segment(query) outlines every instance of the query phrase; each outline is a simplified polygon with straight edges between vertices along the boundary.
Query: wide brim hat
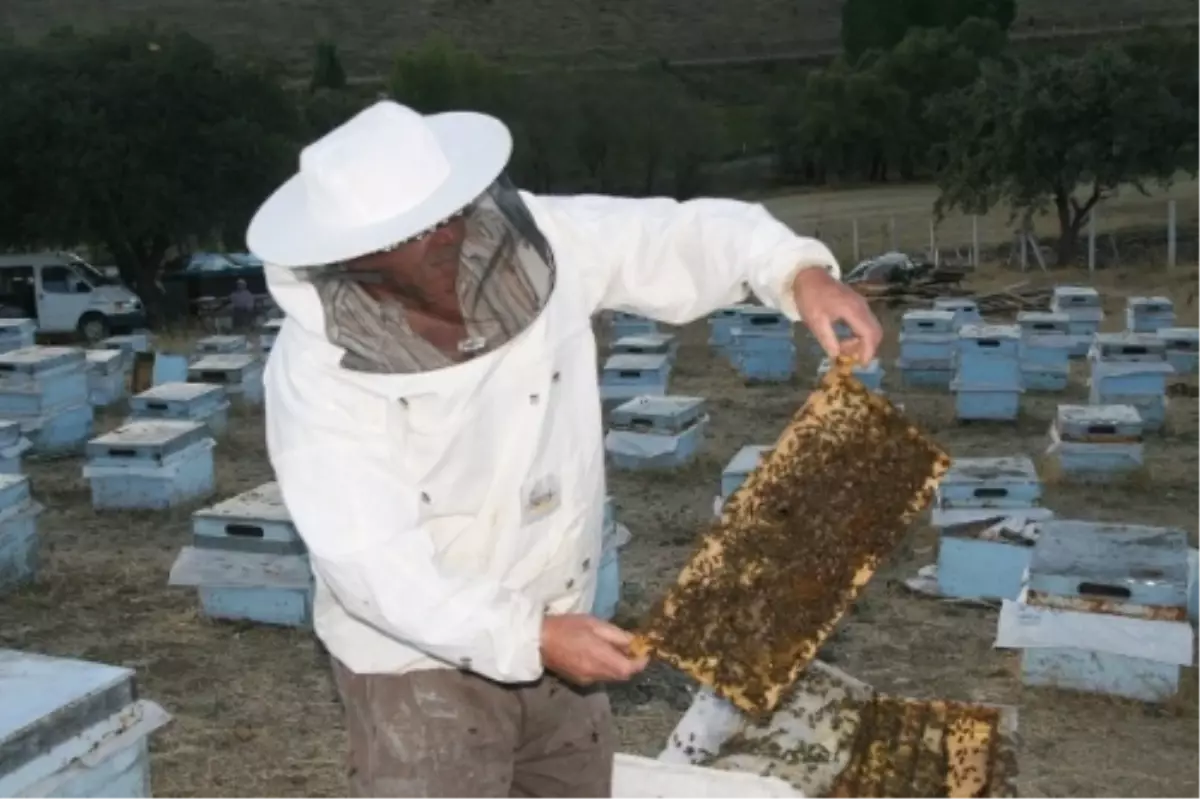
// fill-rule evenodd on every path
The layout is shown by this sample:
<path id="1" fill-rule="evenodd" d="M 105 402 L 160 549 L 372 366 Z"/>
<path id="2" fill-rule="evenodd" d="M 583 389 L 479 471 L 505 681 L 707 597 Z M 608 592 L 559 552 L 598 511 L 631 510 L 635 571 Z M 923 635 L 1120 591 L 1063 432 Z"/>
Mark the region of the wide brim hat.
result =
<path id="1" fill-rule="evenodd" d="M 339 263 L 382 250 L 432 229 L 477 199 L 501 175 L 512 153 L 512 136 L 505 124 L 492 116 L 470 112 L 450 112 L 426 116 L 390 100 L 372 105 L 301 152 L 299 172 L 277 189 L 257 211 L 247 230 L 248 250 L 268 264 L 292 268 Z"/>

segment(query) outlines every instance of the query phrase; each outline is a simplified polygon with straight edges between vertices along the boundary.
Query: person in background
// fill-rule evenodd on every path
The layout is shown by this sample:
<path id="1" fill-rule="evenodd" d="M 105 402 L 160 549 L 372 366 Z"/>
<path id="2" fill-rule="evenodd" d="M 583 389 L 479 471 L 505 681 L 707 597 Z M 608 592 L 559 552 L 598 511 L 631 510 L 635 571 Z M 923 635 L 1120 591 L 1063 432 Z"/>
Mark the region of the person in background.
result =
<path id="1" fill-rule="evenodd" d="M 383 100 L 304 149 L 299 170 L 257 212 L 246 234 L 250 250 L 264 262 L 269 290 L 286 315 L 264 374 L 268 453 L 291 519 L 307 546 L 315 579 L 314 624 L 332 659 L 334 677 L 347 714 L 351 793 L 360 796 L 610 796 L 615 738 L 604 682 L 629 680 L 647 665 L 630 653 L 631 634 L 591 615 L 601 551 L 605 478 L 593 315 L 603 309 L 629 311 L 679 326 L 753 294 L 794 321 L 803 319 L 829 353 L 840 352 L 832 324 L 843 320 L 857 336 L 846 346 L 865 362 L 873 357 L 882 332 L 863 298 L 840 282 L 836 259 L 820 241 L 796 235 L 759 205 L 735 201 L 534 195 L 517 190 L 505 175 L 513 141 L 505 124 L 490 116 L 462 111 L 428 116 Z"/>
<path id="2" fill-rule="evenodd" d="M 254 322 L 256 310 L 256 300 L 254 295 L 249 289 L 245 280 L 239 278 L 236 282 L 234 291 L 230 294 L 230 300 L 233 330 L 239 332 L 245 332 L 252 328 Z"/>

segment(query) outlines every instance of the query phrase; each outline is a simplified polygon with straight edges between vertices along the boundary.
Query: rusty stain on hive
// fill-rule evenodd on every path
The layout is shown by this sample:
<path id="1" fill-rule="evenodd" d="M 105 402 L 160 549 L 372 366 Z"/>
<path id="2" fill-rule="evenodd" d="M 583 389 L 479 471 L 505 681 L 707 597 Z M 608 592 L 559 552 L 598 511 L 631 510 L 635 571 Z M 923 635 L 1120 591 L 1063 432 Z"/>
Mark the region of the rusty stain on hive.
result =
<path id="1" fill-rule="evenodd" d="M 761 714 L 773 710 L 881 563 L 896 548 L 913 517 L 928 504 L 938 481 L 949 467 L 949 457 L 905 420 L 885 398 L 870 391 L 851 374 L 852 361 L 843 358 L 826 375 L 780 436 L 774 448 L 729 499 L 722 514 L 635 639 L 634 653 L 651 655 L 686 672 L 748 713 Z"/>

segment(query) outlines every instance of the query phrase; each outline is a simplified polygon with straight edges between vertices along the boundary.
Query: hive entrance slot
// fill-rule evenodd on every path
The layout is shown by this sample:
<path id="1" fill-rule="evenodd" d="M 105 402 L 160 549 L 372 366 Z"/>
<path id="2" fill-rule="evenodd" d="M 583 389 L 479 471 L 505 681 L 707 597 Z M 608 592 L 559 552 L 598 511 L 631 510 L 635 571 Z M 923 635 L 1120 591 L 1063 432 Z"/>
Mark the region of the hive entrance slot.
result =
<path id="1" fill-rule="evenodd" d="M 1147 348 L 1143 346 L 1131 346 L 1125 348 L 1124 353 L 1132 355 L 1147 354 Z"/>
<path id="2" fill-rule="evenodd" d="M 164 411 L 168 409 L 167 403 L 161 402 L 149 402 L 146 407 L 151 410 Z"/>
<path id="3" fill-rule="evenodd" d="M 1090 434 L 1099 435 L 1111 435 L 1116 433 L 1116 429 L 1115 425 L 1100 424 L 1098 425 L 1092 425 L 1087 428 L 1087 432 Z"/>
<path id="4" fill-rule="evenodd" d="M 136 450 L 127 448 L 110 448 L 108 451 L 108 456 L 118 458 L 127 457 L 136 457 L 138 453 Z"/>
<path id="5" fill-rule="evenodd" d="M 988 348 L 995 348 L 1000 346 L 999 340 L 993 339 L 979 339 L 977 343 L 979 347 Z"/>
<path id="6" fill-rule="evenodd" d="M 631 420 L 631 427 L 637 430 L 644 430 L 653 428 L 653 421 L 646 418 L 635 418 Z"/>
<path id="7" fill-rule="evenodd" d="M 1082 595 L 1086 595 L 1116 599 L 1129 599 L 1132 595 L 1130 590 L 1126 587 L 1109 585 L 1100 583 L 1088 582 L 1081 582 L 1078 586 L 1077 590 Z"/>
<path id="8" fill-rule="evenodd" d="M 974 489 L 973 495 L 975 498 L 984 499 L 994 499 L 1007 497 L 1009 493 L 1008 489 L 1004 488 L 988 487 Z"/>
<path id="9" fill-rule="evenodd" d="M 205 382 L 223 382 L 226 378 L 225 373 L 210 371 L 208 372 L 202 372 L 200 375 L 201 380 Z"/>
<path id="10" fill-rule="evenodd" d="M 1052 330 L 1056 327 L 1051 323 L 1035 323 L 1033 326 L 1034 329 L 1039 330 Z"/>
<path id="11" fill-rule="evenodd" d="M 934 323 L 930 322 L 918 322 L 918 327 L 925 328 L 930 328 L 934 327 Z"/>
<path id="12" fill-rule="evenodd" d="M 232 537 L 255 538 L 265 538 L 264 530 L 260 527 L 255 525 L 241 524 L 230 524 L 225 526 L 225 532 Z"/>
<path id="13" fill-rule="evenodd" d="M 626 378 L 637 378 L 641 376 L 641 372 L 637 370 L 620 370 L 618 373 L 619 377 Z"/>
<path id="14" fill-rule="evenodd" d="M 777 323 L 777 320 L 772 318 L 752 318 L 750 321 L 752 325 L 759 326 L 765 326 L 775 324 Z"/>

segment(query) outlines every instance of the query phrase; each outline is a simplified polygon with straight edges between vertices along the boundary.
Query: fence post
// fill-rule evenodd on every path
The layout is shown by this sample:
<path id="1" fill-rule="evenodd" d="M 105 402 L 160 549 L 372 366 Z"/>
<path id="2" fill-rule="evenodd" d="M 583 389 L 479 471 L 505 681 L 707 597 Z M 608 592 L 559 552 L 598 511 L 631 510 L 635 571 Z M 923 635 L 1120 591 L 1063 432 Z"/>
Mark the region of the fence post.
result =
<path id="1" fill-rule="evenodd" d="M 896 243 L 896 229 L 894 216 L 889 216 L 888 226 L 890 245 L 889 250 L 894 252 L 897 248 Z"/>
<path id="2" fill-rule="evenodd" d="M 931 216 L 929 223 L 929 241 L 930 255 L 933 261 L 934 266 L 937 267 L 940 261 L 937 247 L 936 234 L 936 220 Z"/>
<path id="3" fill-rule="evenodd" d="M 1088 268 L 1089 274 L 1094 274 L 1096 265 L 1096 234 L 1098 209 L 1094 206 L 1089 213 L 1088 230 Z"/>
<path id="4" fill-rule="evenodd" d="M 972 266 L 977 269 L 979 268 L 980 249 L 979 244 L 978 215 L 972 214 Z"/>
<path id="5" fill-rule="evenodd" d="M 860 261 L 860 249 L 859 230 L 857 218 L 853 218 L 852 221 L 852 236 L 853 258 L 854 265 L 857 265 Z"/>
<path id="6" fill-rule="evenodd" d="M 1175 200 L 1168 201 L 1168 229 L 1167 268 L 1172 269 L 1176 266 L 1177 250 L 1177 204 Z"/>

